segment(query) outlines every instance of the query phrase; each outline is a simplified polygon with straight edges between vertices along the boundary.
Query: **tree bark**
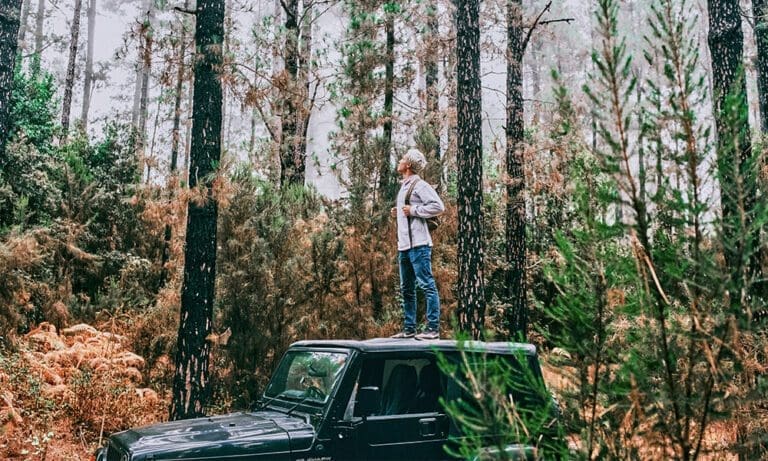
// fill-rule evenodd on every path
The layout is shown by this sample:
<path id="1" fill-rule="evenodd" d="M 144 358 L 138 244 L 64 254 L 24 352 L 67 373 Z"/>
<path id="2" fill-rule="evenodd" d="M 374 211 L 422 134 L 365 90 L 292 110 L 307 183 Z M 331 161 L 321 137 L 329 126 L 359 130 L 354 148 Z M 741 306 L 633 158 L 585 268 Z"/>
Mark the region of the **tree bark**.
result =
<path id="1" fill-rule="evenodd" d="M 177 176 L 178 164 L 178 158 L 180 142 L 181 105 L 185 72 L 186 38 L 186 21 L 183 16 L 179 23 L 179 49 L 177 55 L 178 62 L 174 94 L 174 106 L 171 145 L 170 176 L 171 199 L 173 199 L 174 191 L 178 184 Z M 164 286 L 169 276 L 166 266 L 170 258 L 170 251 L 172 235 L 172 227 L 170 223 L 166 223 L 164 231 L 164 243 L 161 263 L 162 271 L 161 275 L 160 286 Z M 189 0 L 186 0 L 184 4 L 185 11 L 189 9 Z"/>
<path id="2" fill-rule="evenodd" d="M 284 70 L 281 123 L 281 171 L 280 180 L 281 186 L 304 183 L 304 156 L 296 150 L 298 102 L 297 93 L 297 83 L 299 60 L 299 0 L 288 0 L 283 4 L 285 16 L 285 43 Z"/>
<path id="3" fill-rule="evenodd" d="M 35 37 L 35 42 L 34 55 L 32 63 L 32 72 L 35 73 L 39 72 L 44 38 L 44 34 L 43 30 L 45 21 L 45 4 L 46 0 L 38 0 L 36 16 Z"/>
<path id="4" fill-rule="evenodd" d="M 142 88 L 144 66 L 145 46 L 145 38 L 144 34 L 146 29 L 145 27 L 146 23 L 142 20 L 139 27 L 137 40 L 138 44 L 137 60 L 132 110 L 131 113 L 131 126 L 136 130 L 139 125 Z M 148 16 L 149 12 L 153 7 L 153 0 L 145 0 L 142 11 L 142 15 L 146 14 Z"/>
<path id="5" fill-rule="evenodd" d="M 82 7 L 82 0 L 75 0 L 74 7 L 73 18 L 71 28 L 69 56 L 66 78 L 65 80 L 63 101 L 61 121 L 62 127 L 62 140 L 66 140 L 68 133 L 75 74 L 75 68 L 77 56 L 80 25 L 80 19 Z"/>
<path id="6" fill-rule="evenodd" d="M 743 67 L 743 34 L 738 0 L 708 0 L 709 22 L 708 42 L 711 53 L 714 89 L 714 110 L 717 132 L 717 149 L 721 186 L 721 206 L 724 225 L 725 259 L 733 281 L 748 279 L 760 269 L 757 259 L 757 239 L 751 216 L 755 202 L 755 190 L 749 166 L 752 154 L 747 113 L 748 108 L 746 86 Z M 735 303 L 740 303 L 739 295 L 735 293 L 731 296 Z M 745 257 L 749 259 L 748 268 L 743 263 Z"/>
<path id="7" fill-rule="evenodd" d="M 141 35 L 143 36 L 143 53 L 141 57 L 141 85 L 137 126 L 138 136 L 138 147 L 142 150 L 146 143 L 146 126 L 148 114 L 149 92 L 149 82 L 151 74 L 155 17 L 155 7 L 154 0 L 149 1 L 149 8 L 146 13 L 146 19 L 142 27 Z"/>
<path id="8" fill-rule="evenodd" d="M 458 224 L 458 322 L 460 330 L 470 333 L 474 339 L 482 338 L 485 312 L 483 251 L 482 138 L 479 26 L 479 0 L 457 0 L 457 114 Z"/>
<path id="9" fill-rule="evenodd" d="M 93 81 L 93 68 L 94 40 L 97 0 L 89 0 L 87 13 L 88 19 L 88 37 L 85 68 L 84 75 L 84 83 L 83 98 L 81 116 L 81 121 L 83 130 L 87 130 L 89 112 Z"/>
<path id="10" fill-rule="evenodd" d="M 229 152 L 231 133 L 231 121 L 229 92 L 228 86 L 223 86 L 222 91 L 222 139 L 223 151 L 225 154 Z M 224 42 L 224 59 L 229 60 L 231 45 L 231 33 L 233 25 L 232 14 L 232 0 L 226 0 L 225 5 L 225 21 L 224 25 L 225 29 Z"/>
<path id="11" fill-rule="evenodd" d="M 198 0 L 197 5 L 195 39 L 197 54 L 194 64 L 194 91 L 192 141 L 190 157 L 189 185 L 191 189 L 201 187 L 205 200 L 189 200 L 188 207 L 184 276 L 181 299 L 181 308 L 172 402 L 170 415 L 173 420 L 202 416 L 210 393 L 209 366 L 210 343 L 207 338 L 211 331 L 214 299 L 216 254 L 217 202 L 213 192 L 213 178 L 221 156 L 222 96 L 221 76 L 223 27 L 225 6 L 223 0 Z"/>
<path id="12" fill-rule="evenodd" d="M 185 142 L 184 151 L 184 155 L 182 159 L 180 171 L 184 174 L 182 179 L 188 183 L 189 171 L 189 164 L 191 152 L 192 130 L 192 123 L 191 119 L 194 102 L 194 72 L 193 72 L 187 86 L 186 96 L 186 111 L 189 115 L 184 123 L 185 125 L 185 134 L 184 138 Z M 190 62 L 194 64 L 196 57 L 196 51 L 194 47 L 190 51 Z"/>
<path id="13" fill-rule="evenodd" d="M 522 13 L 523 9 L 522 0 L 507 0 L 507 95 L 506 162 L 507 174 L 506 191 L 507 195 L 505 236 L 506 244 L 506 257 L 507 267 L 505 271 L 506 319 L 507 327 L 511 338 L 517 340 L 525 340 L 527 331 L 526 270 L 526 219 L 525 198 L 524 151 L 523 147 L 524 133 L 523 80 L 522 67 L 524 50 L 523 40 Z"/>
<path id="14" fill-rule="evenodd" d="M 760 125 L 762 134 L 768 134 L 768 0 L 753 0 L 753 13 L 755 17 L 755 39 L 757 47 L 757 61 L 756 65 L 758 89 L 758 95 L 760 114 Z"/>
<path id="15" fill-rule="evenodd" d="M 20 18 L 20 22 L 18 36 L 18 45 L 19 53 L 23 54 L 27 47 L 26 44 L 26 36 L 30 5 L 30 0 L 23 0 L 21 9 Z"/>
<path id="16" fill-rule="evenodd" d="M 446 81 L 446 103 L 448 116 L 446 131 L 446 149 L 442 156 L 443 172 L 442 182 L 447 183 L 448 178 L 447 173 L 451 163 L 456 161 L 456 137 L 457 129 L 456 122 L 457 99 L 456 90 L 457 60 L 456 47 L 450 47 L 444 52 L 443 67 L 444 71 L 443 74 Z M 446 35 L 449 42 L 455 42 L 456 36 L 456 21 L 457 13 L 455 7 L 451 13 L 452 19 L 448 22 L 449 28 Z"/>
<path id="17" fill-rule="evenodd" d="M 425 60 L 425 89 L 427 126 L 434 140 L 432 151 L 425 153 L 429 161 L 433 166 L 429 171 L 433 173 L 430 179 L 436 181 L 438 191 L 442 190 L 442 175 L 443 171 L 441 158 L 440 133 L 440 122 L 438 78 L 439 34 L 439 26 L 437 12 L 438 6 L 436 0 L 431 0 L 427 5 L 427 24 L 425 41 L 427 45 Z"/>
<path id="18" fill-rule="evenodd" d="M 309 92 L 310 88 L 310 76 L 312 45 L 313 0 L 304 0 L 303 5 L 303 22 L 301 26 L 300 40 L 301 44 L 301 51 L 299 56 L 298 79 L 303 84 L 302 93 L 303 103 L 298 113 L 299 117 L 297 124 L 297 131 L 300 133 L 297 141 L 297 150 L 303 158 L 306 156 L 308 125 L 310 120 L 313 101 L 310 100 Z"/>
<path id="19" fill-rule="evenodd" d="M 5 147 L 10 129 L 11 95 L 14 79 L 14 73 L 18 43 L 18 35 L 20 24 L 20 17 L 22 4 L 21 0 L 8 0 L 0 3 L 0 168 L 5 164 Z"/>
<path id="20" fill-rule="evenodd" d="M 386 39 L 385 48 L 384 114 L 383 133 L 381 147 L 381 161 L 379 175 L 379 196 L 382 202 L 389 203 L 394 199 L 395 188 L 393 186 L 395 182 L 392 167 L 392 158 L 393 116 L 395 78 L 394 74 L 395 58 L 395 17 L 393 12 L 385 10 L 385 35 Z"/>
<path id="21" fill-rule="evenodd" d="M 532 96 L 533 100 L 531 105 L 532 109 L 532 125 L 537 127 L 542 121 L 542 114 L 541 96 L 542 89 L 541 68 L 543 41 L 533 33 L 529 43 L 531 50 L 531 76 Z"/>

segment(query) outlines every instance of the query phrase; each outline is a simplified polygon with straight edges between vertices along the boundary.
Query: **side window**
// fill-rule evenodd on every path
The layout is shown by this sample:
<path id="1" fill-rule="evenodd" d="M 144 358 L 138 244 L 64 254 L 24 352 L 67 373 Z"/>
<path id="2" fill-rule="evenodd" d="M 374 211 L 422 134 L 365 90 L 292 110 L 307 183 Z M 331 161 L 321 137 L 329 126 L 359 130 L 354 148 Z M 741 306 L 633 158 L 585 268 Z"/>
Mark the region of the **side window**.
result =
<path id="1" fill-rule="evenodd" d="M 363 363 L 362 369 L 345 414 L 345 419 L 352 416 L 362 416 L 355 406 L 356 390 L 365 386 L 375 386 L 381 390 L 380 415 L 384 416 L 408 414 L 443 412 L 438 400 L 445 394 L 445 380 L 433 358 L 401 359 L 370 359 Z"/>

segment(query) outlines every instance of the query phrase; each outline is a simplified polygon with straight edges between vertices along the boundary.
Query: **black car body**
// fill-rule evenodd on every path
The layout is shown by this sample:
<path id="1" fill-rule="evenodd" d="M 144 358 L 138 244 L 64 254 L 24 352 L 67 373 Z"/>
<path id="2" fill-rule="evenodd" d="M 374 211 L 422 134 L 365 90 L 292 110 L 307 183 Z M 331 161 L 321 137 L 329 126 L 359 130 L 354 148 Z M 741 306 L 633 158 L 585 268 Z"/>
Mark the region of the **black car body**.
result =
<path id="1" fill-rule="evenodd" d="M 286 353 L 254 411 L 163 423 L 113 434 L 97 455 L 97 459 L 107 461 L 129 461 L 179 459 L 272 460 L 418 460 L 450 459 L 444 446 L 460 434 L 439 402 L 462 397 L 460 393 L 438 366 L 438 356 L 457 359 L 463 349 L 492 357 L 512 357 L 525 362 L 532 375 L 541 380 L 541 373 L 534 346 L 528 344 L 374 339 L 365 341 L 302 341 L 293 344 Z M 509 446 L 512 451 L 525 457 L 533 456 L 535 449 L 525 444 Z"/>

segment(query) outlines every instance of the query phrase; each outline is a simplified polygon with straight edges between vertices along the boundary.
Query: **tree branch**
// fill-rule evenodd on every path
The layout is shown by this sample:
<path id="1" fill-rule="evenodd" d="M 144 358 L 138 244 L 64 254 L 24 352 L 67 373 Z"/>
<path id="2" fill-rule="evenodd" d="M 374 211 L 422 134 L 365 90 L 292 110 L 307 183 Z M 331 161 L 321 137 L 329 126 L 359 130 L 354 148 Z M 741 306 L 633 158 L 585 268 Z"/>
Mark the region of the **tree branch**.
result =
<path id="1" fill-rule="evenodd" d="M 539 23 L 543 15 L 549 11 L 553 2 L 550 0 L 547 4 L 538 15 L 529 29 L 525 38 L 522 44 L 522 49 L 523 53 L 526 50 L 532 34 L 535 29 Z"/>
<path id="2" fill-rule="evenodd" d="M 192 15 L 196 15 L 197 14 L 197 10 L 193 10 L 178 6 L 176 6 L 175 5 L 174 10 L 183 13 Z"/>
<path id="3" fill-rule="evenodd" d="M 284 0 L 280 0 L 280 3 L 283 9 L 288 16 L 289 17 L 293 19 L 297 24 L 298 26 L 299 22 L 297 19 L 296 14 L 296 13 L 290 10 L 288 5 L 286 4 Z"/>
<path id="4" fill-rule="evenodd" d="M 543 21 L 541 21 L 537 24 L 540 26 L 546 25 L 554 23 L 565 22 L 569 24 L 574 21 L 575 21 L 575 18 L 562 18 L 560 19 L 549 20 Z"/>

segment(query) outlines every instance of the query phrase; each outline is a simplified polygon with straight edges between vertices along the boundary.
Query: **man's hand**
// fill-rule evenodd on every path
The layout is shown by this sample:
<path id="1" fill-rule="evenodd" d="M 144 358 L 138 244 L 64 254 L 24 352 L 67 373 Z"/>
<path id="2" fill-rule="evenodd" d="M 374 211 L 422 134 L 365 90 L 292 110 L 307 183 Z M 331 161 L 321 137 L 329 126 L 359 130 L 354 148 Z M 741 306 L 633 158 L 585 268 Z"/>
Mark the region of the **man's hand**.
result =
<path id="1" fill-rule="evenodd" d="M 406 216 L 411 216 L 411 207 L 410 205 L 406 205 L 403 207 L 403 211 L 405 215 Z"/>
<path id="2" fill-rule="evenodd" d="M 392 207 L 390 211 L 390 212 L 391 217 L 396 217 L 397 215 L 397 209 L 396 207 Z"/>

